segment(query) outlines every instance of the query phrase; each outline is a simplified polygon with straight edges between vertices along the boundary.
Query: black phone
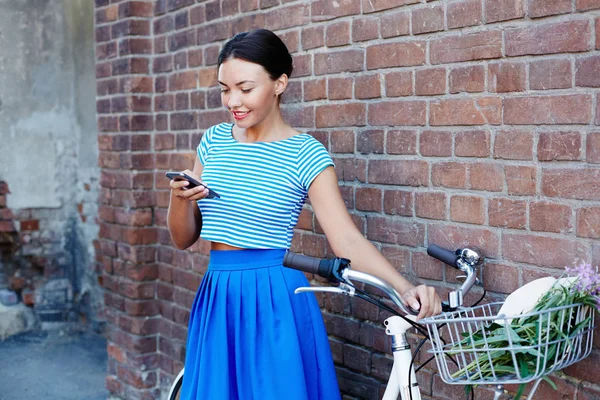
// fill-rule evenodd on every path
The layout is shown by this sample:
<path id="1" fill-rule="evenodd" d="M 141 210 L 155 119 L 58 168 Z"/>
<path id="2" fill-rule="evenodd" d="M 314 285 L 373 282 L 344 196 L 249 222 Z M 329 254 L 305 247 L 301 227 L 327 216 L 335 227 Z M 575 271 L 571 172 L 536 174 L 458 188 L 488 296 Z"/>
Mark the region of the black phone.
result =
<path id="1" fill-rule="evenodd" d="M 186 187 L 189 189 L 193 188 L 197 186 L 202 186 L 208 189 L 209 193 L 206 198 L 212 199 L 213 198 L 220 198 L 219 194 L 213 190 L 209 188 L 203 183 L 200 182 L 191 176 L 183 172 L 174 171 L 170 171 L 165 174 L 169 179 L 178 180 L 187 180 L 190 184 Z"/>

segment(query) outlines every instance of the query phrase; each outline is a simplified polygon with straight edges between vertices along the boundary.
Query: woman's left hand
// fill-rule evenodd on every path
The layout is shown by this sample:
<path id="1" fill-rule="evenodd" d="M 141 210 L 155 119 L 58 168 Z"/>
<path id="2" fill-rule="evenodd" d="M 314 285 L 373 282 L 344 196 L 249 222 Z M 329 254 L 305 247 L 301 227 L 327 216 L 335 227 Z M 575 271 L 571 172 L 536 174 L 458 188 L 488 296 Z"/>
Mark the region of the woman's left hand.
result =
<path id="1" fill-rule="evenodd" d="M 419 285 L 408 290 L 402 294 L 402 299 L 405 305 L 419 311 L 417 318 L 417 320 L 427 317 L 433 316 L 441 313 L 442 310 L 441 305 L 441 299 L 437 294 L 434 287 L 423 285 Z"/>

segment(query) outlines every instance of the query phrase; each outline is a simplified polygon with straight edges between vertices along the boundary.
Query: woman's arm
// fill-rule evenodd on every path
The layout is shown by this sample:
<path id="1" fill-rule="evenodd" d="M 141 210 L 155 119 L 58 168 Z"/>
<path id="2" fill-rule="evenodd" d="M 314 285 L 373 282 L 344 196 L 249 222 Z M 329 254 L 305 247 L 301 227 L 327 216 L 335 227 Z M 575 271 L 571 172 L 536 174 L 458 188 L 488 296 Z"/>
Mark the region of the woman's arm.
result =
<path id="1" fill-rule="evenodd" d="M 173 241 L 178 249 L 183 249 L 188 248 L 196 242 L 199 237 L 202 226 L 202 217 L 196 201 L 206 197 L 209 189 L 199 186 L 186 191 L 187 181 L 181 181 L 170 180 L 171 193 L 167 217 L 167 225 Z M 193 171 L 186 170 L 184 171 L 199 180 L 203 170 L 202 165 L 196 157 L 193 169 Z"/>
<path id="2" fill-rule="evenodd" d="M 356 227 L 347 210 L 340 193 L 336 175 L 333 167 L 327 167 L 314 180 L 309 189 L 309 197 L 316 216 L 336 256 L 346 258 L 351 260 L 353 268 L 377 276 L 393 285 L 402 296 L 405 304 L 419 310 L 418 318 L 439 314 L 441 310 L 441 301 L 435 292 L 435 288 L 422 285 L 416 287 L 403 277 L 387 260 L 374 245 L 369 242 Z"/>

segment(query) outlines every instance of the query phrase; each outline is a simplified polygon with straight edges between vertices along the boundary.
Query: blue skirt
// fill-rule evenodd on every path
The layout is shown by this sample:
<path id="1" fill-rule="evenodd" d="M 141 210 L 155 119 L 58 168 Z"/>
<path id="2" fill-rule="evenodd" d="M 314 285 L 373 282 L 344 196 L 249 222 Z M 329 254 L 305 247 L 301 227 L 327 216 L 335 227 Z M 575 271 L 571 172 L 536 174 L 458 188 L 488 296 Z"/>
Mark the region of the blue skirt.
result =
<path id="1" fill-rule="evenodd" d="M 294 294 L 295 288 L 310 285 L 303 273 L 281 266 L 285 250 L 234 250 L 230 251 L 211 251 L 208 270 L 201 284 L 192 307 L 188 329 L 184 379 L 181 391 L 181 400 L 250 400 L 254 399 L 269 400 L 330 400 L 341 399 L 328 340 L 320 310 L 314 294 Z"/>

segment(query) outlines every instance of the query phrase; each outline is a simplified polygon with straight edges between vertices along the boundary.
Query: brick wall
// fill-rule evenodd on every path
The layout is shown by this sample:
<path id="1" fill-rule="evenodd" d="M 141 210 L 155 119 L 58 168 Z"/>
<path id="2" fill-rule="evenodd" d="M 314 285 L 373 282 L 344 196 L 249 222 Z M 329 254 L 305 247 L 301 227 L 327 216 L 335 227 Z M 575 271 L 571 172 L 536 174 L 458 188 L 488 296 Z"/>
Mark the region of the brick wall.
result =
<path id="1" fill-rule="evenodd" d="M 333 155 L 344 199 L 357 225 L 405 275 L 437 286 L 442 294 L 456 286 L 454 274 L 426 256 L 425 248 L 430 242 L 454 248 L 468 243 L 481 247 L 490 258 L 484 276 L 490 299 L 497 299 L 536 277 L 560 273 L 563 267 L 582 260 L 600 264 L 600 2 L 596 0 L 337 0 L 220 0 L 206 1 L 180 0 L 134 1 L 96 0 L 97 103 L 102 184 L 99 213 L 101 230 L 97 245 L 97 263 L 103 268 L 107 318 L 110 324 L 108 389 L 117 397 L 155 399 L 183 365 L 186 327 L 193 296 L 206 267 L 208 246 L 201 241 L 189 251 L 177 251 L 171 244 L 165 221 L 169 195 L 164 170 L 189 168 L 193 164 L 194 150 L 204 129 L 228 118 L 221 106 L 215 67 L 219 47 L 235 33 L 263 26 L 280 34 L 294 55 L 295 71 L 284 99 L 284 113 L 290 124 L 321 139 Z M 349 398 L 378 398 L 391 364 L 380 325 L 386 314 L 360 301 L 327 296 L 320 297 L 342 388 Z M 590 357 L 555 379 L 565 398 L 584 399 L 600 397 L 599 352 L 597 343 Z M 317 221 L 307 206 L 301 217 L 292 249 L 319 256 L 331 253 Z M 462 397 L 462 388 L 445 386 L 431 369 L 419 374 L 425 393 L 435 399 Z M 542 387 L 547 398 L 559 398 L 558 392 Z"/>

